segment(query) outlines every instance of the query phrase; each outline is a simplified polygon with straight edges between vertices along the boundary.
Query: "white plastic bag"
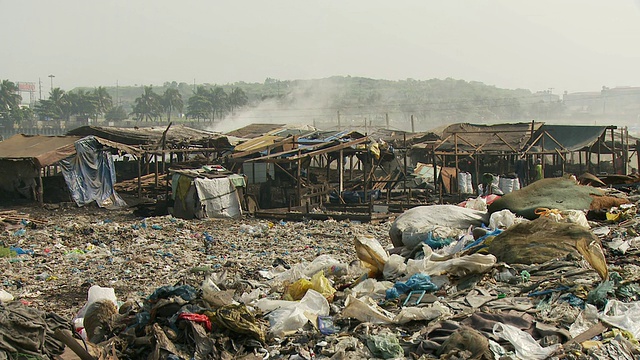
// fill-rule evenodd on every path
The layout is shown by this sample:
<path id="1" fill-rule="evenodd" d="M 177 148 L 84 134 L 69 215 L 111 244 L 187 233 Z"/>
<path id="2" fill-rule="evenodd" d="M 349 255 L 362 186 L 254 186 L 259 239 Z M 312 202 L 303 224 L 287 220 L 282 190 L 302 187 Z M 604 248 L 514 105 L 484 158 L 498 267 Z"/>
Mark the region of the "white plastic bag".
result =
<path id="1" fill-rule="evenodd" d="M 393 323 L 393 315 L 385 310 L 379 307 L 372 299 L 365 297 L 361 300 L 349 295 L 345 302 L 345 307 L 341 313 L 341 317 L 357 319 L 362 322 L 369 322 L 375 324 L 389 324 Z"/>
<path id="2" fill-rule="evenodd" d="M 0 303 L 6 303 L 10 302 L 14 300 L 14 296 L 10 293 L 4 290 L 5 289 L 0 289 Z"/>
<path id="3" fill-rule="evenodd" d="M 369 279 L 364 280 L 358 284 L 354 287 L 345 291 L 347 294 L 357 298 L 366 295 L 375 300 L 380 300 L 385 299 L 386 295 L 386 290 L 393 287 L 394 283 L 389 281 L 378 281 L 372 278 L 367 278 Z"/>
<path id="4" fill-rule="evenodd" d="M 335 272 L 337 268 L 344 270 L 345 272 L 348 268 L 348 264 L 341 263 L 330 255 L 323 254 L 317 257 L 309 264 L 305 266 L 304 272 L 306 276 L 310 277 L 314 275 L 320 271 L 324 271 L 325 275 L 331 274 Z"/>
<path id="5" fill-rule="evenodd" d="M 519 218 L 513 213 L 507 209 L 506 209 L 492 213 L 490 219 L 489 224 L 491 229 L 507 229 L 510 227 L 523 221 L 529 221 L 523 218 Z"/>
<path id="6" fill-rule="evenodd" d="M 325 316 L 329 315 L 329 306 L 328 302 L 323 295 L 314 290 L 310 289 L 300 301 L 293 301 L 262 299 L 257 301 L 256 306 L 260 309 L 265 312 L 271 311 L 268 316 L 271 328 L 270 331 L 277 336 L 282 336 L 295 331 L 302 327 L 310 320 L 314 324 L 318 316 Z"/>
<path id="7" fill-rule="evenodd" d="M 401 277 L 405 273 L 407 265 L 404 262 L 405 258 L 400 255 L 396 254 L 392 254 L 387 261 L 384 266 L 383 273 L 384 278 L 388 280 L 392 280 Z"/>
<path id="8" fill-rule="evenodd" d="M 401 311 L 393 318 L 393 322 L 397 324 L 404 324 L 413 321 L 428 321 L 445 316 L 451 315 L 449 308 L 436 301 L 432 305 L 424 307 L 417 307 L 413 306 L 409 307 L 403 307 Z"/>
<path id="9" fill-rule="evenodd" d="M 417 260 L 410 259 L 407 263 L 406 275 L 409 276 L 419 273 L 430 275 L 445 275 L 464 276 L 472 273 L 479 274 L 483 273 L 491 269 L 497 261 L 495 255 L 474 254 L 446 260 L 440 262 L 438 256 L 425 244 L 423 248 L 425 255 L 423 259 Z"/>
<path id="10" fill-rule="evenodd" d="M 586 217 L 586 215 L 584 211 L 580 210 L 564 210 L 566 211 L 562 211 L 562 214 L 565 219 L 565 221 L 571 223 L 575 223 L 586 228 L 590 229 L 590 226 Z"/>
<path id="11" fill-rule="evenodd" d="M 599 318 L 604 322 L 608 324 L 630 332 L 637 339 L 640 335 L 640 301 L 625 303 L 615 300 L 609 300 L 606 305 L 602 313 L 599 314 Z"/>
<path id="12" fill-rule="evenodd" d="M 486 199 L 481 197 L 476 197 L 478 198 L 471 198 L 467 199 L 465 206 L 465 208 L 481 211 L 487 211 L 487 206 Z"/>
<path id="13" fill-rule="evenodd" d="M 544 348 L 536 342 L 534 338 L 529 334 L 513 326 L 500 323 L 496 323 L 493 328 L 493 334 L 498 337 L 509 341 L 515 348 L 517 357 L 524 360 L 542 360 L 546 359 L 561 346 L 557 344 Z"/>

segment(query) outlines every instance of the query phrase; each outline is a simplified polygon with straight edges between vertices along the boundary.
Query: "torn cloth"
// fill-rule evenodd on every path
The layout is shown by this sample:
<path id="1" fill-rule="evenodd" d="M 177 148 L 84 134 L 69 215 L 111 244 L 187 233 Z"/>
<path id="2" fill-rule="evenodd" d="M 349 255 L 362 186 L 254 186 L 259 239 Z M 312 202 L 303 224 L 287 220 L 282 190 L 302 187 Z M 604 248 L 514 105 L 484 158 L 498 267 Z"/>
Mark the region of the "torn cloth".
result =
<path id="1" fill-rule="evenodd" d="M 0 352 L 27 354 L 37 356 L 47 355 L 51 357 L 62 353 L 66 346 L 61 342 L 55 339 L 53 335 L 56 329 L 61 328 L 70 328 L 72 325 L 53 313 L 49 314 L 34 308 L 27 307 L 17 302 L 6 304 L 0 304 Z"/>

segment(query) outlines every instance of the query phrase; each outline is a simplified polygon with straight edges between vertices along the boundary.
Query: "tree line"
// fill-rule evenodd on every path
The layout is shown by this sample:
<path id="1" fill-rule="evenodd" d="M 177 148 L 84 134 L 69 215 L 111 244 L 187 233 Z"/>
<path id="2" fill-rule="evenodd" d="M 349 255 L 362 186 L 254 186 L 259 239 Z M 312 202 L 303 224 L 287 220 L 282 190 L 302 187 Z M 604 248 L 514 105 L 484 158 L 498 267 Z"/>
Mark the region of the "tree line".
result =
<path id="1" fill-rule="evenodd" d="M 129 113 L 121 104 L 115 104 L 112 97 L 104 86 L 98 87 L 90 91 L 81 89 L 66 91 L 58 87 L 51 90 L 47 99 L 40 100 L 35 105 L 34 109 L 20 106 L 22 99 L 16 84 L 8 80 L 3 80 L 0 84 L 0 121 L 5 125 L 13 125 L 36 117 L 41 120 L 57 120 L 68 121 L 74 116 L 79 120 L 96 119 L 103 116 L 108 121 L 119 121 L 127 119 L 131 116 L 138 121 L 161 121 L 165 116 L 167 121 L 171 121 L 172 114 L 176 114 L 200 121 L 221 119 L 248 104 L 248 98 L 242 89 L 236 87 L 228 95 L 222 87 L 207 88 L 203 86 L 197 87 L 196 91 L 187 101 L 187 110 L 184 114 L 184 103 L 181 92 L 176 88 L 168 88 L 161 94 L 156 93 L 151 86 L 144 86 L 142 94 L 134 100 L 133 109 Z"/>

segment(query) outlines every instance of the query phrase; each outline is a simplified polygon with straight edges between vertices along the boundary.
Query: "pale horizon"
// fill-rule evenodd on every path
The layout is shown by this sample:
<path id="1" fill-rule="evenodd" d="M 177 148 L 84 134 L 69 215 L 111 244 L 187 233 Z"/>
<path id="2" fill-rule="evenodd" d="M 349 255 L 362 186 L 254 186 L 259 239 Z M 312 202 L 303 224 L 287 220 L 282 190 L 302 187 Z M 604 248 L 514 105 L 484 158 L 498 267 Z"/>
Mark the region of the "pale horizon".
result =
<path id="1" fill-rule="evenodd" d="M 161 85 L 166 82 L 226 84 L 243 81 L 261 83 L 267 78 L 286 80 L 327 78 L 333 76 L 352 76 L 390 80 L 448 78 L 480 82 L 502 88 L 524 88 L 534 92 L 552 89 L 554 93 L 596 91 L 603 87 L 640 86 L 640 0 L 609 2 L 586 0 L 515 2 L 506 0 L 426 2 L 418 0 L 397 2 L 364 0 L 311 2 L 289 1 L 266 2 L 253 0 L 232 2 L 200 1 L 112 1 L 99 3 L 74 0 L 17 2 L 0 0 L 0 7 L 5 15 L 0 28 L 5 35 L 3 55 L 0 59 L 0 78 L 18 82 L 42 82 L 43 93 L 49 92 L 52 74 L 54 86 L 69 90 L 76 87 Z"/>

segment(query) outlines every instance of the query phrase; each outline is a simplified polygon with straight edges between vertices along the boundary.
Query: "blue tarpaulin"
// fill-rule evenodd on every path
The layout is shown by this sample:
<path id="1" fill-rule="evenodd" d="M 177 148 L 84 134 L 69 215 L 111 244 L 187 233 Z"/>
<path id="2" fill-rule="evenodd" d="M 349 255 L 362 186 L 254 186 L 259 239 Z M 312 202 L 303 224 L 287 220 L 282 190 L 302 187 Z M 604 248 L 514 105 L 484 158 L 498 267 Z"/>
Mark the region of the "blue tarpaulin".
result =
<path id="1" fill-rule="evenodd" d="M 126 203 L 118 195 L 113 188 L 116 182 L 115 167 L 112 158 L 108 151 L 98 142 L 94 136 L 89 136 L 78 140 L 74 143 L 76 154 L 60 161 L 64 178 L 73 199 L 78 206 L 83 206 L 95 200 L 99 206 L 109 208 L 126 206 Z"/>

